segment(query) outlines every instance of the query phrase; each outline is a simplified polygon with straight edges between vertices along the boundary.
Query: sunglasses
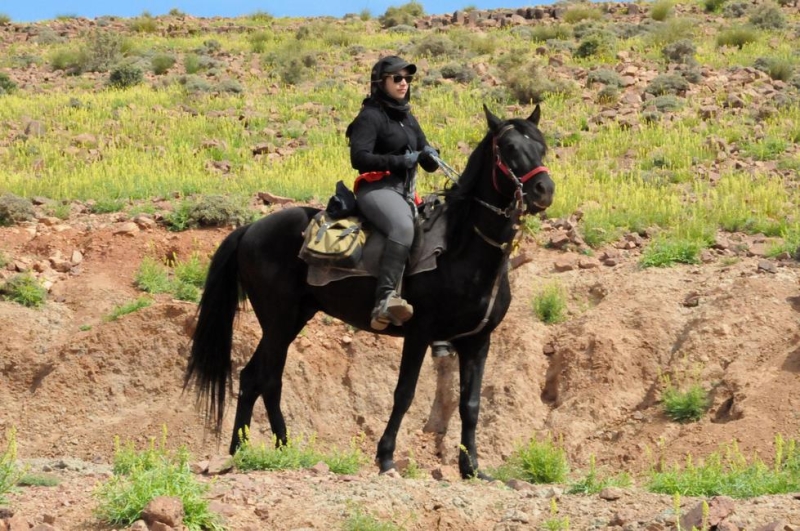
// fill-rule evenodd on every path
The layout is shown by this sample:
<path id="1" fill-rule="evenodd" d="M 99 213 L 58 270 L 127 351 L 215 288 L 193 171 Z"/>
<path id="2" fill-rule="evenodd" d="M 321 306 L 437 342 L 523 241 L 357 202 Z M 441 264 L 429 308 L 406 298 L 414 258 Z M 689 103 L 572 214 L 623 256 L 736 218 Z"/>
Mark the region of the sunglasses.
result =
<path id="1" fill-rule="evenodd" d="M 384 77 L 386 78 L 390 78 L 392 79 L 394 83 L 398 84 L 402 81 L 404 80 L 409 84 L 413 82 L 414 76 L 412 75 L 404 75 L 396 74 L 394 75 L 389 75 Z"/>

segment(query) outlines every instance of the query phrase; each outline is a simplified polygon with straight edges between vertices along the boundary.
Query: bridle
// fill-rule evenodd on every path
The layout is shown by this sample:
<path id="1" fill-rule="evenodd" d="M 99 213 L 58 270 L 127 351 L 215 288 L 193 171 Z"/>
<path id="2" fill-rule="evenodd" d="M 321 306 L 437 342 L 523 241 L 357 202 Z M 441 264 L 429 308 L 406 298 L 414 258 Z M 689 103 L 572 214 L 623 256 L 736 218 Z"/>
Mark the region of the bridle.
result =
<path id="1" fill-rule="evenodd" d="M 512 124 L 508 124 L 492 137 L 492 147 L 494 162 L 492 170 L 492 182 L 495 190 L 499 195 L 507 196 L 499 187 L 497 179 L 497 170 L 510 179 L 514 186 L 513 203 L 504 209 L 499 208 L 478 198 L 474 200 L 495 214 L 511 219 L 514 215 L 515 223 L 524 212 L 524 197 L 523 186 L 528 180 L 541 173 L 550 172 L 546 166 L 536 166 L 521 177 L 517 177 L 511 168 L 503 160 L 498 145 L 499 139 L 508 132 L 515 129 Z M 476 228 L 476 232 L 489 243 L 497 247 L 501 245 L 489 240 Z"/>
<path id="2" fill-rule="evenodd" d="M 492 169 L 492 180 L 495 191 L 502 196 L 507 196 L 499 188 L 497 180 L 497 169 L 509 178 L 514 186 L 513 201 L 508 207 L 502 209 L 478 198 L 473 198 L 479 204 L 495 214 L 505 217 L 510 220 L 513 228 L 513 235 L 508 242 L 498 242 L 482 233 L 477 226 L 473 225 L 474 232 L 488 244 L 501 250 L 503 254 L 493 285 L 488 305 L 484 316 L 474 329 L 451 337 L 447 341 L 480 333 L 489 321 L 499 290 L 504 271 L 507 266 L 507 261 L 513 247 L 512 243 L 516 237 L 520 226 L 519 221 L 525 211 L 523 186 L 528 180 L 541 173 L 550 171 L 544 166 L 537 166 L 521 177 L 517 177 L 512 170 L 503 160 L 498 145 L 498 140 L 509 131 L 515 129 L 512 124 L 507 124 L 492 138 L 492 146 L 494 162 Z M 457 185 L 457 180 L 452 176 L 461 176 L 436 155 L 435 159 L 447 177 Z"/>

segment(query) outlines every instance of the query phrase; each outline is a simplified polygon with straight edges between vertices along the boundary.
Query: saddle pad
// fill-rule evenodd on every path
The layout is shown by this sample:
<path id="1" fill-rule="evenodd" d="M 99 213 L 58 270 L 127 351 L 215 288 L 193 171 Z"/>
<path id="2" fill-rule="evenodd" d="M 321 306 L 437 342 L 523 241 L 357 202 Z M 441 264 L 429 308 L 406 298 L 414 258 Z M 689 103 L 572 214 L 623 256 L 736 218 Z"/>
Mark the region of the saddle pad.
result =
<path id="1" fill-rule="evenodd" d="M 445 236 L 446 232 L 446 216 L 440 215 L 441 211 L 435 213 L 423 223 L 411 252 L 405 276 L 410 276 L 435 269 L 437 265 L 437 257 L 446 250 Z M 331 282 L 351 277 L 362 276 L 378 277 L 380 259 L 384 245 L 385 237 L 377 231 L 372 230 L 364 247 L 361 260 L 354 268 L 343 268 L 308 265 L 307 284 L 314 286 L 324 286 Z"/>

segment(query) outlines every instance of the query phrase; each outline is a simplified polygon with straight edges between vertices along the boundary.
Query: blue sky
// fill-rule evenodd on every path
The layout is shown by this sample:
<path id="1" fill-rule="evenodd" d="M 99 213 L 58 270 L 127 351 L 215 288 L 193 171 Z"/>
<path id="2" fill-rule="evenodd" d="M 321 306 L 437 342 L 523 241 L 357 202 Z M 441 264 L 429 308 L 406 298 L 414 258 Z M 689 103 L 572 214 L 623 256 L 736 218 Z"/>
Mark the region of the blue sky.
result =
<path id="1" fill-rule="evenodd" d="M 54 18 L 60 15 L 75 15 L 90 18 L 106 15 L 129 17 L 138 15 L 145 11 L 155 15 L 165 14 L 173 8 L 192 15 L 205 17 L 216 16 L 237 16 L 263 11 L 279 17 L 304 17 L 328 15 L 340 17 L 348 13 L 359 13 L 366 8 L 375 16 L 382 15 L 388 7 L 403 5 L 407 0 L 263 0 L 140 0 L 135 2 L 122 0 L 0 0 L 0 13 L 9 16 L 13 22 L 26 22 Z M 445 14 L 470 6 L 482 9 L 505 7 L 509 8 L 550 3 L 546 1 L 516 3 L 512 0 L 420 0 L 427 14 Z"/>

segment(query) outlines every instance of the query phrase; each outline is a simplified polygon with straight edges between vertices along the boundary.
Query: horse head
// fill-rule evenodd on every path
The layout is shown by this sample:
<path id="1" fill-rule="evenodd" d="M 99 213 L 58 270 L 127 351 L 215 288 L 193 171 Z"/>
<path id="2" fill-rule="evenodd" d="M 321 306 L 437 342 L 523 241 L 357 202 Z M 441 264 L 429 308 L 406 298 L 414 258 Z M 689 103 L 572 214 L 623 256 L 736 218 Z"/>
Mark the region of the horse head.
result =
<path id="1" fill-rule="evenodd" d="M 518 198 L 521 193 L 526 213 L 533 214 L 543 211 L 551 205 L 555 190 L 555 185 L 543 163 L 547 148 L 544 137 L 538 127 L 541 111 L 538 103 L 531 114 L 525 119 L 516 119 L 504 120 L 495 116 L 484 104 L 484 109 L 489 129 L 489 133 L 492 137 L 494 164 L 493 173 L 493 187 L 501 196 Z"/>

